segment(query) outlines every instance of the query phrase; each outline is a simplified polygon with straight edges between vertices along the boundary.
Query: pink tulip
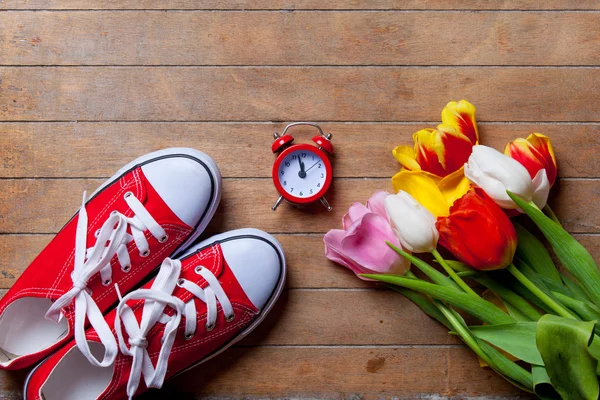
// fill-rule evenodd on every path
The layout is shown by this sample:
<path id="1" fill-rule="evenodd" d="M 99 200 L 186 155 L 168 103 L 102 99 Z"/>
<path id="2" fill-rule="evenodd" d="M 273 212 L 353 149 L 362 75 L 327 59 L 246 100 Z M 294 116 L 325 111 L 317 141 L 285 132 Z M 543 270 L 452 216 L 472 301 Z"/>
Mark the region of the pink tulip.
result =
<path id="1" fill-rule="evenodd" d="M 396 246 L 401 246 L 389 223 L 386 215 L 384 202 L 389 193 L 378 191 L 367 202 L 366 206 L 360 203 L 356 203 L 351 206 L 348 212 L 342 219 L 343 229 L 330 230 L 324 237 L 325 249 L 325 257 L 350 269 L 356 274 L 377 273 L 404 275 L 410 266 L 409 262 L 400 256 L 387 245 L 386 241 L 390 242 Z"/>

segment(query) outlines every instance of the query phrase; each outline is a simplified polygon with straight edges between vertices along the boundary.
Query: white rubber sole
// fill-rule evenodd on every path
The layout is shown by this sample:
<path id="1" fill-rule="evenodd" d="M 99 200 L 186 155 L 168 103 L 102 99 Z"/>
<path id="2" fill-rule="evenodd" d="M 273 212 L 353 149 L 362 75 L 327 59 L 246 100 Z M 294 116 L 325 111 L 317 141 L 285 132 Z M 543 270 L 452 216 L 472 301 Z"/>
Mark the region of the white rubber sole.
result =
<path id="1" fill-rule="evenodd" d="M 168 148 L 147 154 L 137 158 L 120 169 L 110 178 L 101 185 L 89 198 L 93 197 L 104 188 L 118 180 L 122 175 L 138 166 L 145 164 L 153 160 L 157 159 L 182 155 L 196 159 L 206 166 L 214 181 L 214 195 L 208 210 L 204 215 L 203 219 L 199 222 L 191 236 L 183 243 L 182 243 L 171 257 L 177 257 L 182 253 L 200 236 L 212 219 L 219 205 L 222 193 L 222 179 L 220 171 L 214 160 L 206 154 L 200 151 L 190 148 Z"/>

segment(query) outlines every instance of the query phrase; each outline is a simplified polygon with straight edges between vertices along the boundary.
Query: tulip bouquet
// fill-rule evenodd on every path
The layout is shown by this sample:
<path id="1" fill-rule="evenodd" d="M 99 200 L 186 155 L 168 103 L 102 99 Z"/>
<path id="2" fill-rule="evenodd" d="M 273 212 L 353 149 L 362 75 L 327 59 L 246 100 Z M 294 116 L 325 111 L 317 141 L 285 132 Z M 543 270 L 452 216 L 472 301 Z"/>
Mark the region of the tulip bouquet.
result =
<path id="1" fill-rule="evenodd" d="M 593 258 L 562 226 L 546 202 L 557 175 L 556 159 L 549 138 L 537 132 L 509 143 L 503 153 L 480 144 L 473 105 L 464 100 L 448 103 L 442 112 L 442 124 L 435 129 L 424 129 L 413 134 L 414 146 L 398 146 L 392 152 L 403 168 L 392 179 L 395 194 L 377 191 L 365 205 L 353 204 L 343 219 L 343 229 L 330 230 L 324 237 L 327 258 L 352 270 L 360 279 L 384 282 L 392 289 L 404 295 L 457 336 L 478 356 L 482 365 L 491 368 L 511 383 L 544 399 L 598 399 L 599 393 L 600 328 L 595 324 L 600 318 L 600 272 Z M 548 248 L 552 249 L 562 268 L 557 268 Z M 414 254 L 430 253 L 433 257 L 419 258 Z M 445 249 L 443 253 L 453 255 L 445 258 L 438 250 L 438 245 Z M 418 270 L 416 275 L 410 268 L 411 263 Z"/>

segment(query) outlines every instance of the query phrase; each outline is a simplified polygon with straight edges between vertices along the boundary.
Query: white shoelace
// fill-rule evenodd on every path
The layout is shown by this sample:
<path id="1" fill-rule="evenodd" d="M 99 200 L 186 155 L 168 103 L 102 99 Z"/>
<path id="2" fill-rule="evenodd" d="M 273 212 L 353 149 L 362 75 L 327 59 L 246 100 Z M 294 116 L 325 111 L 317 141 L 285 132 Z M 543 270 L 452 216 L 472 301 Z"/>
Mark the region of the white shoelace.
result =
<path id="1" fill-rule="evenodd" d="M 115 320 L 115 327 L 120 349 L 123 354 L 133 357 L 131 370 L 127 386 L 127 394 L 130 399 L 135 395 L 142 375 L 148 388 L 161 388 L 167 371 L 169 357 L 182 316 L 186 318 L 184 334 L 187 340 L 192 339 L 196 331 L 197 313 L 193 296 L 187 303 L 172 295 L 176 285 L 185 289 L 207 304 L 207 322 L 204 328 L 209 331 L 215 328 L 218 310 L 216 301 L 220 303 L 227 321 L 232 321 L 235 316 L 231 302 L 214 274 L 201 266 L 195 267 L 195 272 L 206 280 L 208 285 L 203 289 L 195 283 L 179 277 L 181 270 L 181 261 L 166 258 L 151 288 L 136 290 L 123 297 L 118 305 Z M 161 347 L 155 368 L 147 350 L 147 335 L 157 322 L 165 324 Z M 132 309 L 127 305 L 128 300 L 145 300 L 143 307 L 141 320 L 139 324 Z M 170 316 L 163 312 L 166 306 L 171 307 L 175 312 Z M 121 320 L 129 338 L 126 342 L 122 331 Z"/>
<path id="2" fill-rule="evenodd" d="M 163 242 L 167 240 L 167 234 L 145 208 L 143 204 L 130 192 L 125 193 L 124 199 L 135 215 L 130 218 L 114 210 L 96 234 L 97 240 L 93 247 L 86 250 L 88 222 L 88 217 L 85 207 L 86 195 L 84 191 L 81 207 L 78 214 L 75 249 L 74 266 L 71 276 L 73 287 L 53 303 L 46 314 L 46 318 L 58 322 L 63 318 L 62 309 L 68 306 L 75 300 L 74 307 L 75 318 L 74 323 L 74 333 L 77 346 L 86 358 L 95 366 L 104 367 L 112 365 L 116 357 L 118 350 L 116 341 L 102 313 L 93 299 L 87 285 L 90 278 L 100 271 L 103 285 L 108 286 L 111 282 L 112 272 L 110 261 L 116 253 L 122 270 L 127 273 L 131 267 L 127 244 L 134 241 L 141 255 L 145 257 L 149 255 L 149 245 L 144 233 L 147 229 L 154 237 Z M 85 334 L 85 321 L 86 317 L 99 336 L 100 340 L 105 347 L 105 353 L 102 361 L 97 360 L 90 350 Z M 130 226 L 131 234 L 126 231 Z"/>

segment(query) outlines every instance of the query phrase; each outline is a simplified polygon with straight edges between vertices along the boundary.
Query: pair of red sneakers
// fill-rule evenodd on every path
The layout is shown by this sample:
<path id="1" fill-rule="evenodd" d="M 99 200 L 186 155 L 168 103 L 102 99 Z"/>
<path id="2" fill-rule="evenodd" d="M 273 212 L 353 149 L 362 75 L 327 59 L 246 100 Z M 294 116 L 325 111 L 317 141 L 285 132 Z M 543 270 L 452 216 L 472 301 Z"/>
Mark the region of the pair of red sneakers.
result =
<path id="1" fill-rule="evenodd" d="M 0 302 L 0 368 L 19 369 L 39 363 L 27 377 L 24 390 L 24 399 L 73 400 L 130 398 L 150 388 L 160 387 L 164 380 L 218 354 L 248 334 L 268 313 L 282 290 L 285 278 L 285 262 L 282 247 L 272 236 L 256 229 L 242 229 L 215 236 L 196 245 L 192 245 L 206 227 L 216 211 L 221 195 L 221 177 L 215 162 L 204 153 L 192 149 L 179 148 L 163 150 L 138 158 L 120 170 L 86 201 L 85 197 L 79 212 L 71 219 L 25 271 Z"/>

